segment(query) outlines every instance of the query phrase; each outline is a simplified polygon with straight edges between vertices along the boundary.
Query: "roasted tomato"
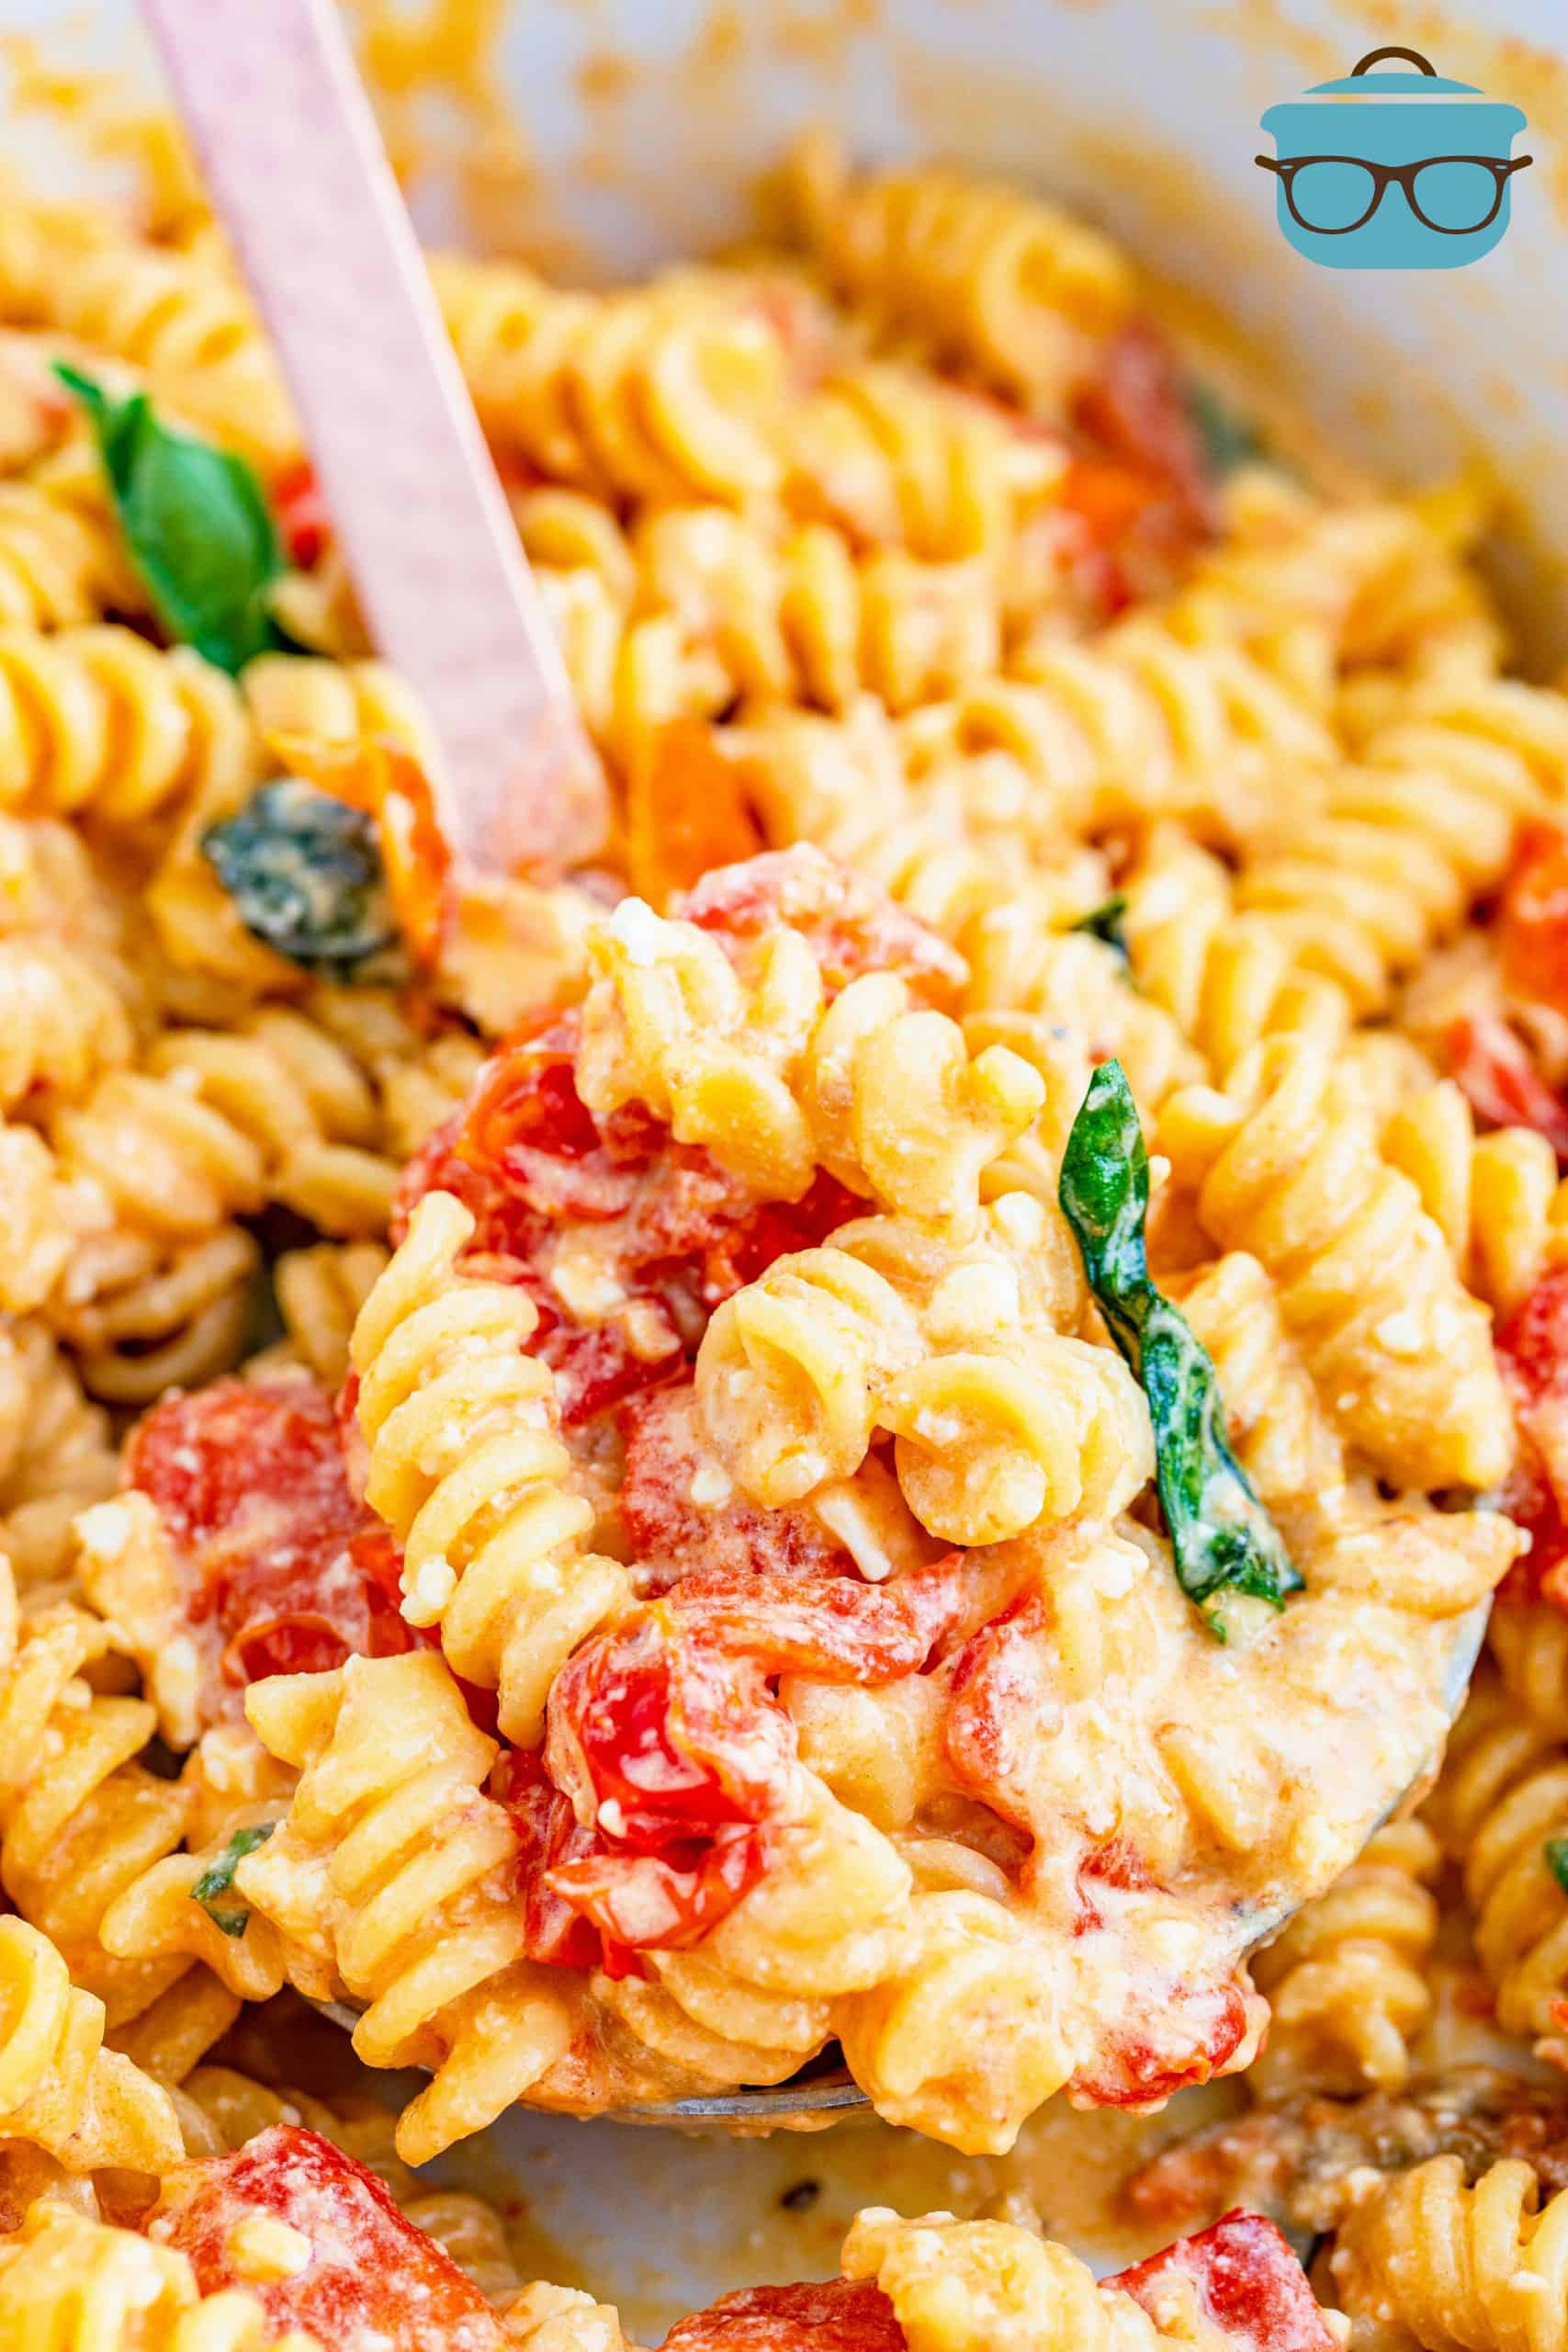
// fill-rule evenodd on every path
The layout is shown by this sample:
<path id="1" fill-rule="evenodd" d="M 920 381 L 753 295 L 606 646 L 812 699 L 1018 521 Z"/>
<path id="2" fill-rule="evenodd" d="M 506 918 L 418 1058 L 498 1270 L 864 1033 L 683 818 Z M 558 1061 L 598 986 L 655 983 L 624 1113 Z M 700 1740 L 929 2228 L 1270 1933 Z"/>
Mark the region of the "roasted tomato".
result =
<path id="1" fill-rule="evenodd" d="M 1523 830 L 1499 911 L 1495 934 L 1502 974 L 1506 986 L 1518 995 L 1540 1001 L 1568 1013 L 1568 835 L 1553 827 L 1531 826 Z"/>
<path id="2" fill-rule="evenodd" d="M 477 1218 L 470 1264 L 527 1288 L 540 1315 L 530 1346 L 555 1371 L 565 1427 L 581 1427 L 633 1397 L 686 1373 L 712 1309 L 784 1253 L 814 1246 L 864 1206 L 834 1179 L 820 1173 L 797 1203 L 759 1202 L 704 1151 L 672 1144 L 665 1129 L 635 1103 L 596 1121 L 578 1096 L 572 1072 L 579 1017 L 570 1013 L 513 1038 L 483 1069 L 464 1112 L 429 1139 L 404 1174 L 393 1224 L 396 1238 L 413 1203 L 431 1188 L 453 1191 Z M 585 1320 L 581 1281 L 584 1249 L 611 1301 L 597 1319 Z"/>
<path id="3" fill-rule="evenodd" d="M 906 2338 L 888 2298 L 874 2280 L 839 2280 L 777 2287 L 758 2287 L 728 2295 L 706 2310 L 680 2320 L 665 2338 L 660 2352 L 906 2352 Z"/>
<path id="4" fill-rule="evenodd" d="M 610 1973 L 626 1973 L 638 1951 L 688 1947 L 720 1921 L 761 1875 L 796 1752 L 794 1726 L 771 1687 L 785 1671 L 877 1685 L 918 1670 L 952 1623 L 961 1586 L 945 1561 L 879 1588 L 840 1577 L 807 1579 L 761 1572 L 713 1572 L 687 1577 L 663 1600 L 583 1645 L 556 1678 L 544 1763 L 510 1759 L 495 1785 L 525 1832 L 520 1889 L 534 1958 L 583 1966 L 585 1943 L 558 1905 L 592 1928 Z"/>
<path id="5" fill-rule="evenodd" d="M 1504 1507 L 1532 1536 L 1531 1549 L 1510 1571 L 1500 1596 L 1503 1601 L 1540 1597 L 1568 1611 L 1568 1267 L 1549 1271 L 1495 1334 L 1499 1364 L 1511 1396 L 1519 1440 L 1519 1456 L 1503 1493 Z"/>
<path id="6" fill-rule="evenodd" d="M 1092 568 L 1083 569 L 1084 582 L 1098 590 L 1108 613 L 1171 583 L 1218 527 L 1217 501 L 1175 356 L 1167 338 L 1147 321 L 1134 321 L 1104 345 L 1094 375 L 1077 398 L 1073 422 L 1083 446 L 1063 480 L 1060 503 L 1084 532 L 1088 554 L 1106 567 L 1097 581 Z"/>
<path id="7" fill-rule="evenodd" d="M 830 994 L 866 971 L 894 970 L 927 1000 L 946 1006 L 968 976 L 964 962 L 934 931 L 850 869 L 808 845 L 798 844 L 789 850 L 766 854 L 711 871 L 671 908 L 671 913 L 715 933 L 733 956 L 743 957 L 748 944 L 784 925 L 800 932 L 810 944 Z"/>
<path id="8" fill-rule="evenodd" d="M 352 1654 L 378 1656 L 404 1651 L 414 1640 L 396 1607 L 400 1565 L 389 1533 L 351 1489 L 333 1397 L 302 1374 L 266 1381 L 221 1380 L 197 1392 L 172 1395 L 145 1416 L 127 1442 L 126 1483 L 152 1499 L 182 1588 L 186 1619 L 198 1638 L 209 1628 L 215 1670 L 202 1702 L 208 1722 L 239 1713 L 244 1684 L 272 1674 L 326 1671 Z"/>
<path id="9" fill-rule="evenodd" d="M 332 532 L 326 502 L 309 459 L 301 459 L 282 469 L 272 485 L 271 502 L 276 525 L 290 562 L 303 569 L 312 568 L 321 558 Z"/>
<path id="10" fill-rule="evenodd" d="M 1161 1996 L 1167 2033 L 1159 2045 L 1152 2043 L 1129 2017 L 1122 2034 L 1110 2036 L 1090 2067 L 1077 2072 L 1067 2087 L 1073 2105 L 1118 2107 L 1134 2110 L 1156 2108 L 1179 2090 L 1202 2083 L 1224 2071 L 1263 2006 L 1237 1982 L 1222 1982 L 1178 1984 Z M 1173 2055 L 1171 2042 L 1186 2044 Z"/>
<path id="11" fill-rule="evenodd" d="M 675 894 L 688 889 L 710 870 L 750 859 L 762 846 L 761 831 L 753 811 L 745 763 L 720 751 L 705 720 L 682 718 L 657 729 L 632 769 L 627 786 L 626 847 L 629 876 L 633 889 L 661 911 Z"/>
<path id="12" fill-rule="evenodd" d="M 1450 1071 L 1478 1115 L 1490 1126 L 1524 1125 L 1544 1135 L 1561 1159 L 1568 1158 L 1568 1103 L 1540 1075 L 1525 1042 L 1503 1016 L 1491 1013 L 1463 1018 L 1451 1025 L 1445 1039 L 1445 1056 Z"/>
<path id="13" fill-rule="evenodd" d="M 1241 2352 L 1337 2352 L 1337 2344 L 1292 2249 L 1273 2222 L 1256 2213 L 1233 2210 L 1199 2234 L 1179 2241 L 1140 2264 L 1105 2281 L 1132 2296 L 1157 2322 L 1174 2294 L 1195 2293 L 1200 2316 Z"/>
<path id="14" fill-rule="evenodd" d="M 514 2341 L 480 2291 L 437 2243 L 404 2216 L 377 2176 L 318 2133 L 288 2125 L 267 2128 L 235 2154 L 186 2165 L 168 2177 L 146 2233 L 186 2254 L 204 2294 L 241 2286 L 258 2298 L 274 2335 L 298 2329 L 332 2352 L 499 2352 Z"/>

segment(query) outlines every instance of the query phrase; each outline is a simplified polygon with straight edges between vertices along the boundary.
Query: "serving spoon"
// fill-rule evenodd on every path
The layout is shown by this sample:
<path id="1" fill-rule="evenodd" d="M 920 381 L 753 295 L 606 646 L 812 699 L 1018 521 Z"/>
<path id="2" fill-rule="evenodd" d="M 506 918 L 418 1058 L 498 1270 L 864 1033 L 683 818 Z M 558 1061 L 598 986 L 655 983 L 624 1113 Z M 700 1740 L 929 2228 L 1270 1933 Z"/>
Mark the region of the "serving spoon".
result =
<path id="1" fill-rule="evenodd" d="M 477 874 L 564 868 L 594 855 L 608 821 L 605 786 L 438 310 L 424 264 L 333 0 L 141 0 L 204 175 L 278 353 L 377 650 L 411 682 L 430 715 L 444 771 L 432 780 L 445 832 L 461 861 Z"/>
<path id="2" fill-rule="evenodd" d="M 843 2067 L 768 2088 L 737 2090 L 605 2110 L 604 2120 L 625 2123 L 671 2124 L 741 2131 L 821 2128 L 843 2116 L 871 2109 L 866 2094 Z M 1442 1677 L 1441 1700 L 1451 1724 L 1461 1710 L 1482 1645 L 1492 1605 L 1490 1596 L 1456 1620 Z M 1237 1963 L 1280 1933 L 1299 1905 L 1286 1905 L 1272 1909 L 1238 1911 L 1233 1960 Z M 314 2002 L 322 2015 L 352 2034 L 358 2021 L 358 2012 L 345 2003 Z M 1426 1776 L 1425 1771 L 1395 1795 L 1372 1822 L 1369 1838 L 1396 1815 Z"/>

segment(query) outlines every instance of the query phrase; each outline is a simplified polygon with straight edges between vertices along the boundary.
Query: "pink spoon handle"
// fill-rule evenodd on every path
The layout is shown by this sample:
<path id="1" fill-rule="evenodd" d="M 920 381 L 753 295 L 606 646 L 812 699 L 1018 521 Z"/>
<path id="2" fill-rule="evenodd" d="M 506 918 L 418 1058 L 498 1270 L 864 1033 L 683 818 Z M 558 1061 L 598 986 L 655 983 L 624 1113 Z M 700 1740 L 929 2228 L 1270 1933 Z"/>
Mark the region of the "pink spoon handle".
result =
<path id="1" fill-rule="evenodd" d="M 422 694 L 445 758 L 441 815 L 454 845 L 473 867 L 493 871 L 571 864 L 601 847 L 607 820 L 604 776 L 577 715 L 558 648 L 530 576 L 333 0 L 142 0 L 209 186 L 282 359 L 316 468 L 378 648 Z"/>

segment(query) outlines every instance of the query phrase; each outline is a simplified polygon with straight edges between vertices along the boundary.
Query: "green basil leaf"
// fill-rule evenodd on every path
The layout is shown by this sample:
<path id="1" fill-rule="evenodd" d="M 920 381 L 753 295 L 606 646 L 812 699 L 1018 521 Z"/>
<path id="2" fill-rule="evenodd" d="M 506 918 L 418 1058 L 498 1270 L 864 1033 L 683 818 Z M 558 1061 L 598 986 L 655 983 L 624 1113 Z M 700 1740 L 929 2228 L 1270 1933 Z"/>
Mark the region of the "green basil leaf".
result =
<path id="1" fill-rule="evenodd" d="M 57 362 L 55 373 L 84 406 L 92 424 L 129 551 L 167 634 L 232 674 L 259 653 L 285 647 L 288 642 L 270 618 L 267 595 L 285 566 L 270 509 L 258 476 L 243 458 L 163 424 L 144 392 L 118 401 L 84 373 Z"/>
<path id="2" fill-rule="evenodd" d="M 1190 380 L 1185 390 L 1185 404 L 1200 441 L 1206 469 L 1213 477 L 1223 480 L 1244 465 L 1263 457 L 1267 446 L 1258 426 L 1236 411 L 1213 389 L 1200 380 Z"/>
<path id="3" fill-rule="evenodd" d="M 245 1934 L 250 1916 L 249 1908 L 234 1894 L 234 1878 L 239 1862 L 268 1839 L 277 1824 L 261 1823 L 236 1831 L 223 1850 L 196 1881 L 191 1889 L 192 1899 L 199 1903 L 224 1935 L 237 1939 Z"/>
<path id="4" fill-rule="evenodd" d="M 1548 1866 L 1560 1887 L 1568 1893 L 1568 1838 L 1557 1837 L 1544 1842 L 1543 1855 Z"/>
<path id="5" fill-rule="evenodd" d="M 1086 1275 L 1113 1340 L 1140 1380 L 1148 1404 L 1156 1448 L 1156 1485 L 1179 1583 L 1222 1641 L 1228 1601 L 1238 1595 L 1255 1598 L 1277 1608 L 1303 1583 L 1271 1521 L 1230 1447 L 1215 1367 L 1179 1309 L 1159 1290 L 1148 1273 L 1145 1236 L 1149 1193 L 1148 1164 L 1135 1105 L 1120 1064 L 1111 1059 L 1095 1070 L 1067 1141 L 1059 1184 L 1059 1202 L 1078 1243 Z"/>
<path id="6" fill-rule="evenodd" d="M 296 776 L 264 784 L 234 816 L 210 826 L 202 838 L 202 850 L 253 938 L 316 976 L 342 982 L 394 981 L 406 977 L 406 958 L 400 929 L 386 885 L 376 826 L 370 816 Z"/>
<path id="7" fill-rule="evenodd" d="M 1094 937 L 1111 948 L 1117 956 L 1124 967 L 1130 967 L 1130 956 L 1123 922 L 1128 903 L 1126 894 L 1117 893 L 1071 924 L 1072 931 Z"/>

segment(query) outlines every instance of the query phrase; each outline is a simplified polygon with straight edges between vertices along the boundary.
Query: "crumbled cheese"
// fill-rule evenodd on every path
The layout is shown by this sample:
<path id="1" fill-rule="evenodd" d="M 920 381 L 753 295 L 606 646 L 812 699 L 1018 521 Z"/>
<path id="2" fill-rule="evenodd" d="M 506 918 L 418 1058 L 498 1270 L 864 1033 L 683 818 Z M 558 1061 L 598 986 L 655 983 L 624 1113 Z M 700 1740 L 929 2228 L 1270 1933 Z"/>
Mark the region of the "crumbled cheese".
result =
<path id="1" fill-rule="evenodd" d="M 620 1319 L 629 1351 L 638 1362 L 649 1363 L 661 1362 L 678 1351 L 680 1342 L 667 1317 L 658 1306 L 646 1300 L 633 1300 L 626 1306 Z"/>
<path id="2" fill-rule="evenodd" d="M 437 1623 L 457 1586 L 457 1571 L 443 1555 L 435 1554 L 421 1562 L 400 1604 L 400 1612 L 409 1623 L 423 1627 Z"/>
<path id="3" fill-rule="evenodd" d="M 1375 1329 L 1374 1335 L 1380 1344 L 1397 1355 L 1409 1356 L 1420 1353 L 1423 1344 L 1423 1333 L 1419 1319 L 1412 1310 L 1404 1309 L 1386 1317 Z"/>
<path id="4" fill-rule="evenodd" d="M 688 1498 L 694 1508 L 704 1509 L 722 1507 L 729 1500 L 734 1491 L 733 1483 L 719 1464 L 710 1460 L 703 1460 L 693 1474 L 688 1489 Z"/>
<path id="5" fill-rule="evenodd" d="M 188 1634 L 179 1633 L 167 1639 L 162 1645 L 152 1670 L 152 1693 L 167 1736 L 174 1746 L 183 1748 L 193 1745 L 200 1731 L 199 1707 L 200 1663 L 196 1645 Z"/>
<path id="6" fill-rule="evenodd" d="M 609 934 L 623 950 L 628 961 L 642 967 L 656 963 L 663 949 L 666 926 L 649 903 L 639 897 L 631 894 L 618 902 L 606 925 Z"/>
<path id="7" fill-rule="evenodd" d="M 120 1556 L 130 1543 L 135 1529 L 131 1512 L 123 1502 L 108 1500 L 93 1505 L 77 1515 L 74 1524 L 75 1532 L 84 1548 L 97 1561 L 107 1562 Z"/>
<path id="8" fill-rule="evenodd" d="M 597 1807 L 597 1824 L 614 1838 L 625 1838 L 627 1833 L 627 1826 L 622 1806 L 618 1800 L 612 1798 L 602 1801 Z"/>
<path id="9" fill-rule="evenodd" d="M 1022 1247 L 1038 1245 L 1043 1232 L 1045 1215 L 1043 1204 L 1032 1194 L 1020 1191 L 1005 1193 L 991 1205 L 991 1216 L 1007 1238 Z"/>
<path id="10" fill-rule="evenodd" d="M 929 1302 L 924 1319 L 928 1333 L 936 1345 L 962 1344 L 968 1339 L 992 1336 L 997 1330 L 1017 1323 L 1022 1315 L 1019 1277 L 1014 1267 L 998 1258 L 957 1266 L 937 1287 Z"/>
<path id="11" fill-rule="evenodd" d="M 550 1267 L 550 1283 L 570 1315 L 577 1322 L 585 1326 L 599 1323 L 627 1299 L 625 1288 L 610 1271 L 589 1251 L 571 1253 L 561 1251 Z"/>
<path id="12" fill-rule="evenodd" d="M 225 2250 L 229 2265 L 239 2278 L 256 2284 L 267 2284 L 293 2278 L 308 2267 L 313 2256 L 310 2242 L 302 2233 L 274 2216 L 250 2215 L 235 2222 L 226 2234 Z"/>
<path id="13" fill-rule="evenodd" d="M 887 1549 L 882 1533 L 852 1481 L 840 1481 L 824 1488 L 812 1499 L 815 1515 L 827 1531 L 849 1552 L 862 1576 L 870 1583 L 885 1582 L 897 1565 Z"/>

